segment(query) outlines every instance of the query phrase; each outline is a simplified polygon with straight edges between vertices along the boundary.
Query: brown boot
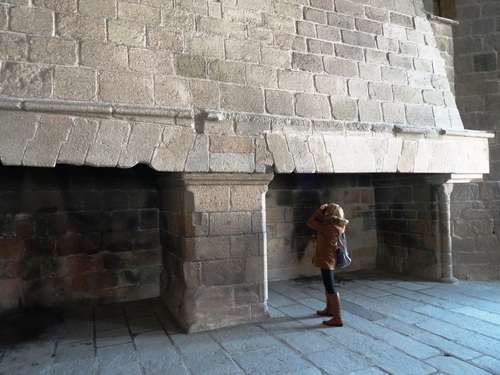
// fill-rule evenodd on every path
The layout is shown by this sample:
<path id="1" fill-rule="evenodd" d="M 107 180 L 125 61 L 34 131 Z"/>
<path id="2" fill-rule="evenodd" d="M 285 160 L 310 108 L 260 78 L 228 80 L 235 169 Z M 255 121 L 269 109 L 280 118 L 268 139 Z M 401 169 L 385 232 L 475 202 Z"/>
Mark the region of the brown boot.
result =
<path id="1" fill-rule="evenodd" d="M 323 316 L 332 316 L 332 309 L 330 301 L 328 297 L 328 293 L 325 291 L 326 302 L 326 306 L 324 310 L 320 310 L 316 311 L 316 314 Z"/>
<path id="2" fill-rule="evenodd" d="M 328 298 L 329 302 L 332 307 L 332 317 L 331 319 L 327 321 L 323 321 L 323 324 L 330 326 L 337 327 L 342 327 L 343 325 L 342 319 L 341 316 L 341 306 L 339 294 L 336 292 L 337 293 L 328 294 Z"/>

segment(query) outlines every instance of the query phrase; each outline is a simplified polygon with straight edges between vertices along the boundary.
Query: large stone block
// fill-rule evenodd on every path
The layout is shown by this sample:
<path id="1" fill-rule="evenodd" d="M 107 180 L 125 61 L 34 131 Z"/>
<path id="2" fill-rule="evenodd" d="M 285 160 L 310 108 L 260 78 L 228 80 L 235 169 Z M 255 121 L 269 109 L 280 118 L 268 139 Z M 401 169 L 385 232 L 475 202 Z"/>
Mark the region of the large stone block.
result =
<path id="1" fill-rule="evenodd" d="M 230 238 L 226 236 L 219 236 L 215 237 L 195 237 L 186 239 L 184 252 L 183 256 L 186 261 L 201 261 L 221 259 L 226 259 L 230 257 L 231 246 L 230 243 Z"/>
<path id="2" fill-rule="evenodd" d="M 164 50 L 178 52 L 182 52 L 184 48 L 182 32 L 177 30 L 173 30 L 169 28 L 161 28 L 149 27 L 147 30 L 147 46 L 159 50 Z M 186 16 L 185 19 L 190 20 L 190 16 Z M 194 20 L 191 21 L 194 23 Z"/>
<path id="3" fill-rule="evenodd" d="M 96 89 L 97 73 L 95 70 L 75 67 L 70 67 L 56 66 L 54 70 L 54 97 L 60 99 L 69 100 L 90 101 L 94 101 L 96 97 Z"/>
<path id="4" fill-rule="evenodd" d="M 311 73 L 286 70 L 278 71 L 278 85 L 280 89 L 302 92 L 314 92 L 313 81 L 313 76 Z"/>
<path id="5" fill-rule="evenodd" d="M 20 34 L 10 33 L 12 34 L 5 34 L 1 33 L 0 36 L 0 44 L 2 45 L 2 49 L 0 51 L 0 58 L 3 60 L 14 60 L 19 61 L 23 60 L 26 61 L 28 57 L 28 49 L 29 45 L 27 36 Z"/>
<path id="6" fill-rule="evenodd" d="M 81 17 L 74 14 L 68 14 L 60 13 L 56 19 L 56 34 L 66 38 L 72 38 L 80 40 L 86 40 L 104 41 L 106 33 L 106 24 L 100 19 L 88 17 Z"/>
<path id="7" fill-rule="evenodd" d="M 124 20 L 136 22 L 141 24 L 152 25 L 159 25 L 161 21 L 161 10 L 159 7 L 140 4 L 138 4 L 123 2 L 125 3 L 119 3 L 117 8 L 118 10 L 118 18 Z"/>
<path id="8" fill-rule="evenodd" d="M 97 17 L 110 18 L 112 19 L 116 18 L 116 4 L 114 0 L 87 0 L 79 5 L 79 11 L 86 15 Z"/>
<path id="9" fill-rule="evenodd" d="M 351 61 L 347 59 L 341 59 L 334 57 L 325 56 L 324 61 L 325 68 L 325 72 L 334 75 L 346 77 L 358 77 L 358 66 L 355 61 Z"/>
<path id="10" fill-rule="evenodd" d="M 405 104 L 393 103 L 382 103 L 382 109 L 383 117 L 384 121 L 390 124 L 404 124 L 406 121 L 405 108 Z"/>
<path id="11" fill-rule="evenodd" d="M 260 61 L 260 48 L 259 44 L 255 43 L 249 43 L 248 40 L 234 40 L 228 39 L 225 44 L 225 57 L 230 60 L 235 60 L 250 63 L 258 64 Z"/>
<path id="12" fill-rule="evenodd" d="M 85 66 L 100 68 L 118 69 L 125 70 L 128 66 L 128 55 L 126 46 L 122 46 L 111 44 L 107 44 L 88 41 L 83 41 L 81 44 L 80 59 L 80 65 Z"/>
<path id="13" fill-rule="evenodd" d="M 156 74 L 174 74 L 174 59 L 173 54 L 167 51 L 154 51 L 150 49 L 142 48 L 129 48 L 129 65 L 131 70 L 139 72 L 148 72 Z"/>
<path id="14" fill-rule="evenodd" d="M 332 162 L 330 156 L 326 150 L 326 147 L 324 142 L 323 137 L 317 136 L 309 136 L 308 141 L 309 147 L 313 156 L 316 168 L 316 172 L 321 173 L 329 173 L 333 172 L 333 167 Z"/>
<path id="15" fill-rule="evenodd" d="M 146 38 L 145 29 L 143 25 L 136 23 L 128 21 L 120 20 L 114 21 L 108 21 L 107 32 L 109 41 L 118 45 L 133 46 L 139 47 L 144 46 Z"/>
<path id="16" fill-rule="evenodd" d="M 34 8 L 22 6 L 20 7 L 12 7 L 10 13 L 10 27 L 11 31 L 36 35 L 40 35 L 51 36 L 53 33 L 53 17 L 52 12 L 39 8 Z"/>
<path id="17" fill-rule="evenodd" d="M 186 172 L 209 172 L 209 149 L 208 151 L 209 144 L 208 137 L 203 135 L 196 135 L 195 142 L 186 160 L 185 169 Z"/>
<path id="18" fill-rule="evenodd" d="M 154 84 L 154 96 L 155 104 L 164 106 L 183 107 L 189 107 L 191 104 L 191 99 L 189 87 L 189 82 L 187 79 L 175 77 L 175 78 L 163 75 L 156 78 Z M 145 84 L 148 77 L 143 77 L 142 80 Z M 143 100 L 148 100 L 146 96 Z M 151 96 L 149 100 L 153 100 Z M 147 94 L 152 95 L 148 92 Z"/>
<path id="19" fill-rule="evenodd" d="M 382 122 L 381 102 L 373 100 L 364 100 L 360 99 L 358 102 L 359 110 L 359 117 L 360 121 L 365 122 L 378 123 Z"/>
<path id="20" fill-rule="evenodd" d="M 100 123 L 95 142 L 90 147 L 86 159 L 86 164 L 97 166 L 102 166 L 115 167 L 117 164 L 124 145 L 129 135 L 130 129 L 130 125 L 124 121 L 104 120 Z"/>
<path id="21" fill-rule="evenodd" d="M 358 120 L 358 107 L 356 102 L 354 99 L 347 97 L 332 97 L 330 98 L 332 109 L 332 114 L 334 119 L 350 121 L 354 121 Z"/>
<path id="22" fill-rule="evenodd" d="M 210 153 L 210 170 L 214 172 L 234 172 L 251 173 L 255 171 L 255 158 L 253 153 L 249 154 L 241 153 Z"/>
<path id="23" fill-rule="evenodd" d="M 266 90 L 265 94 L 266 96 L 266 109 L 269 113 L 273 114 L 289 116 L 294 114 L 293 101 L 293 94 L 285 91 L 275 90 Z"/>
<path id="24" fill-rule="evenodd" d="M 125 146 L 118 162 L 118 166 L 126 168 L 132 167 L 139 163 L 143 163 L 147 164 L 151 161 L 154 149 L 160 145 L 163 129 L 164 128 L 157 124 L 136 123 L 131 125 L 131 130 L 127 145 Z"/>
<path id="25" fill-rule="evenodd" d="M 264 94 L 262 89 L 237 85 L 222 84 L 220 88 L 221 96 L 221 107 L 229 111 L 238 111 L 254 113 L 262 113 L 264 108 Z"/>
<path id="26" fill-rule="evenodd" d="M 25 150 L 29 140 L 33 139 L 36 129 L 36 123 L 39 116 L 32 114 L 10 111 L 0 111 L 0 160 L 3 165 L 21 165 Z M 15 127 L 16 131 L 12 131 Z"/>
<path id="27" fill-rule="evenodd" d="M 208 78 L 214 81 L 226 82 L 230 83 L 243 84 L 245 83 L 245 67 L 241 62 L 227 61 L 215 60 L 208 65 Z"/>
<path id="28" fill-rule="evenodd" d="M 251 220 L 251 212 L 222 212 L 218 213 L 210 213 L 210 235 L 213 236 L 221 235 L 238 234 L 236 235 L 252 233 Z"/>
<path id="29" fill-rule="evenodd" d="M 281 49 L 263 45 L 261 48 L 261 63 L 265 65 L 272 66 L 279 68 L 286 69 L 290 69 L 291 65 L 291 57 L 289 51 Z"/>
<path id="30" fill-rule="evenodd" d="M 89 148 L 95 139 L 99 128 L 99 122 L 95 120 L 84 120 L 86 119 L 75 118 L 72 123 L 70 131 L 66 140 L 62 145 L 58 157 L 58 162 L 76 165 L 84 165 Z"/>
<path id="31" fill-rule="evenodd" d="M 312 54 L 292 52 L 292 58 L 291 62 L 292 64 L 292 68 L 309 72 L 323 72 L 323 62 L 321 56 Z"/>
<path id="32" fill-rule="evenodd" d="M 266 87 L 272 89 L 278 87 L 277 69 L 270 67 L 258 65 L 247 65 L 245 71 L 247 83 L 252 86 Z"/>
<path id="33" fill-rule="evenodd" d="M 98 82 L 99 86 L 100 99 L 104 101 L 111 102 L 138 104 L 147 104 L 149 105 L 153 103 L 153 81 L 151 76 L 142 74 L 140 75 L 127 72 L 102 72 L 99 76 Z"/>
<path id="34" fill-rule="evenodd" d="M 152 158 L 151 165 L 154 169 L 162 171 L 183 171 L 185 166 L 186 159 L 193 146 L 195 139 L 195 133 L 189 128 L 166 126 L 163 131 L 161 144 L 155 150 Z"/>
<path id="35" fill-rule="evenodd" d="M 53 75 L 52 68 L 46 65 L 28 64 L 4 61 L 0 63 L 0 94 L 17 97 L 31 98 L 35 97 L 42 98 L 52 98 L 52 89 Z"/>
<path id="36" fill-rule="evenodd" d="M 326 95 L 302 94 L 297 94 L 295 101 L 295 109 L 296 115 L 302 117 L 320 119 L 330 119 L 331 115 L 330 104 Z"/>
<path id="37" fill-rule="evenodd" d="M 32 166 L 45 166 L 54 167 L 56 163 L 58 154 L 62 143 L 66 140 L 70 130 L 70 119 L 64 116 L 47 116 L 45 115 L 40 118 L 40 121 L 33 139 L 28 142 L 23 159 L 23 165 Z"/>
<path id="38" fill-rule="evenodd" d="M 408 105 L 406 111 L 406 115 L 408 123 L 412 125 L 423 127 L 431 127 L 435 125 L 435 120 L 433 112 L 433 107 L 428 105 Z"/>
<path id="39" fill-rule="evenodd" d="M 347 88 L 345 79 L 341 77 L 328 75 L 315 75 L 314 78 L 315 86 L 317 91 L 323 94 L 327 94 L 337 96 L 342 96 L 347 95 Z"/>

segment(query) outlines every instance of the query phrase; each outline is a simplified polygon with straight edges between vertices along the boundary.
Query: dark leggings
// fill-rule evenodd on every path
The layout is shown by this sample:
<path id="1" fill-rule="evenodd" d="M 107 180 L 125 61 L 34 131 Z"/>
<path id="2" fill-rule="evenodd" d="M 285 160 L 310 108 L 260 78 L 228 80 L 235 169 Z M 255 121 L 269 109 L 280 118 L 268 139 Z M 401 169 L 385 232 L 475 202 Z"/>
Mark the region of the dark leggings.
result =
<path id="1" fill-rule="evenodd" d="M 335 293 L 334 280 L 334 272 L 333 270 L 325 269 L 321 269 L 321 274 L 324 286 L 328 294 L 332 294 Z"/>

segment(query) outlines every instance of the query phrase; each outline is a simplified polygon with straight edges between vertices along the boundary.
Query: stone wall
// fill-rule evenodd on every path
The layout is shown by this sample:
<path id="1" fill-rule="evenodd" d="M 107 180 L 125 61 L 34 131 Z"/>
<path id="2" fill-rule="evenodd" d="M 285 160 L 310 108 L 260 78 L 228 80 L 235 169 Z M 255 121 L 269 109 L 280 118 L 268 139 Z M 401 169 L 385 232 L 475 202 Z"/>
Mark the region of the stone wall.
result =
<path id="1" fill-rule="evenodd" d="M 341 204 L 344 209 L 346 218 L 350 221 L 346 232 L 349 251 L 354 260 L 348 270 L 371 269 L 375 268 L 376 248 L 377 244 L 375 223 L 374 196 L 370 175 L 342 174 L 329 175 L 321 174 L 277 174 L 271 183 L 266 197 L 267 217 L 268 276 L 270 280 L 288 279 L 303 276 L 319 275 L 318 269 L 312 266 L 312 258 L 314 254 L 316 233 L 306 226 L 306 221 L 309 217 L 322 203 L 331 202 Z"/>
<path id="2" fill-rule="evenodd" d="M 452 195 L 453 225 L 454 232 L 453 239 L 454 268 L 456 276 L 462 279 L 500 279 L 500 218 L 499 214 L 500 202 L 500 104 L 500 86 L 499 82 L 500 64 L 500 30 L 499 26 L 500 2 L 493 0 L 475 2 L 464 0 L 456 0 L 456 16 L 459 23 L 455 28 L 454 41 L 457 103 L 466 129 L 486 130 L 496 134 L 495 138 L 490 140 L 490 173 L 484 177 L 484 182 L 456 186 Z"/>
<path id="3" fill-rule="evenodd" d="M 149 169 L 137 168 L 131 170 L 79 168 L 63 166 L 50 169 L 0 167 L 0 312 L 17 306 L 48 305 L 83 300 L 89 303 L 120 301 L 155 297 L 159 295 L 160 245 L 158 230 L 158 195 L 155 188 L 155 177 Z"/>
<path id="4" fill-rule="evenodd" d="M 374 189 L 377 224 L 377 268 L 385 271 L 410 275 L 431 280 L 437 280 L 441 278 L 441 274 L 438 239 L 440 222 L 438 212 L 438 201 L 432 186 L 425 176 L 413 175 L 376 175 L 374 179 Z"/>
<path id="5" fill-rule="evenodd" d="M 0 41 L 3 47 L 0 53 L 0 162 L 5 165 L 52 166 L 61 163 L 81 165 L 130 167 L 143 162 L 160 171 L 201 172 L 249 172 L 266 173 L 273 168 L 280 172 L 297 171 L 301 173 L 336 172 L 443 172 L 431 168 L 433 159 L 442 159 L 438 151 L 428 150 L 444 147 L 454 161 L 457 151 L 441 135 L 463 129 L 435 33 L 420 0 L 320 1 L 287 0 L 213 1 L 130 2 L 119 0 L 95 1 L 26 1 L 0 3 Z M 368 149 L 378 161 L 390 153 L 391 160 L 402 154 L 410 159 L 425 158 L 415 171 L 410 161 L 401 171 L 394 162 L 387 165 L 368 164 L 361 155 Z M 356 159 L 350 162 L 333 151 L 324 136 L 331 132 L 346 140 L 354 133 L 370 141 L 349 140 L 344 148 Z M 472 153 L 466 152 L 459 157 L 468 159 L 459 167 L 447 165 L 444 172 L 485 173 L 488 161 L 467 163 Z M 432 137 L 412 138 L 411 146 L 385 140 L 403 136 L 400 128 L 432 130 Z M 282 156 L 276 149 L 287 145 L 295 161 L 284 169 L 279 166 Z M 334 159 L 320 167 L 309 164 L 312 157 Z M 475 132 L 466 136 L 467 149 L 476 148 Z M 305 142 L 302 135 L 321 137 Z M 364 148 L 360 154 L 350 150 Z"/>
<path id="6" fill-rule="evenodd" d="M 223 173 L 202 174 L 198 173 L 182 174 L 164 174 L 159 181 L 161 204 L 163 259 L 164 269 L 161 276 L 161 297 L 180 324 L 188 332 L 206 330 L 268 318 L 267 299 L 266 213 L 264 199 L 272 174 L 255 174 L 251 175 Z"/>
<path id="7" fill-rule="evenodd" d="M 433 31 L 423 12 L 422 2 L 410 0 L 373 0 L 364 2 L 344 0 L 324 1 L 282 0 L 230 1 L 182 1 L 133 3 L 119 0 L 98 1 L 30 2 L 26 0 L 13 4 L 1 4 L 2 22 L 0 26 L 3 49 L 0 65 L 0 94 L 7 97 L 43 99 L 92 103 L 119 103 L 148 106 L 167 106 L 231 112 L 266 113 L 270 115 L 342 121 L 356 121 L 433 127 L 435 118 L 443 119 L 447 128 L 463 128 L 448 83 L 443 63 L 435 46 Z"/>

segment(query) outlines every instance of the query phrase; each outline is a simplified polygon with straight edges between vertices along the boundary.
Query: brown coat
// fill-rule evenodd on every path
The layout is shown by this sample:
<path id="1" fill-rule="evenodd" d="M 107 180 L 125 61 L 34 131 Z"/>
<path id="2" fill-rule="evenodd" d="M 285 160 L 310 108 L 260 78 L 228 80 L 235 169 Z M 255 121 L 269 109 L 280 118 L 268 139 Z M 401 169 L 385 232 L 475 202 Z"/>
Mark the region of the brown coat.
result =
<path id="1" fill-rule="evenodd" d="M 334 270 L 335 268 L 337 257 L 336 249 L 339 235 L 345 231 L 345 225 L 341 224 L 338 220 L 322 220 L 323 210 L 317 209 L 307 221 L 307 225 L 318 232 L 317 244 L 313 261 L 314 266 L 324 269 Z"/>

